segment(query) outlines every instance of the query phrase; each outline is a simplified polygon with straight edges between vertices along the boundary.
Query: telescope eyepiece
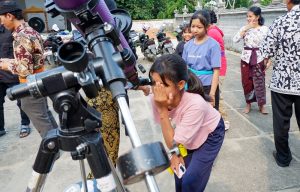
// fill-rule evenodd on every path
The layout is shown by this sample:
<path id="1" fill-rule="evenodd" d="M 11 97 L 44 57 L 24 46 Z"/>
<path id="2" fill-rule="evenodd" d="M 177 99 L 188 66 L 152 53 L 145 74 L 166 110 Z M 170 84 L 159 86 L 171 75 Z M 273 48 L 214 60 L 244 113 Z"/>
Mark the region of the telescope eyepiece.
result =
<path id="1" fill-rule="evenodd" d="M 85 49 L 84 45 L 79 42 L 72 41 L 64 44 L 58 49 L 58 58 L 59 60 L 67 70 L 74 72 L 79 72 L 77 73 L 84 71 L 88 64 L 88 56 Z"/>

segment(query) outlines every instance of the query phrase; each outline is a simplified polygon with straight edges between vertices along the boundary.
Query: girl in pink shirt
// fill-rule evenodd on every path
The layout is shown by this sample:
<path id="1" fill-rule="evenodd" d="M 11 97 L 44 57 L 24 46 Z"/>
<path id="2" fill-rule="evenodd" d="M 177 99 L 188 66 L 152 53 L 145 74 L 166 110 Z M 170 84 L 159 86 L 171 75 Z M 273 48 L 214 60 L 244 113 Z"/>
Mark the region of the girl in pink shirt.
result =
<path id="1" fill-rule="evenodd" d="M 164 55 L 157 59 L 152 66 L 149 73 L 153 83 L 152 89 L 153 95 L 154 114 L 156 119 L 161 125 L 163 136 L 166 144 L 169 149 L 176 148 L 180 143 L 188 150 L 188 155 L 184 157 L 174 154 L 171 157 L 171 168 L 178 173 L 180 163 L 186 166 L 186 172 L 180 180 L 175 174 L 176 192 L 200 192 L 204 191 L 210 175 L 213 163 L 222 145 L 224 137 L 224 123 L 218 111 L 213 108 L 211 104 L 207 102 L 207 98 L 204 94 L 203 88 L 200 80 L 191 72 L 187 69 L 187 65 L 181 57 L 175 54 Z"/>
<path id="2" fill-rule="evenodd" d="M 213 24 L 216 23 L 217 23 L 217 17 L 214 11 L 210 10 L 204 10 L 208 12 L 210 18 L 210 23 L 207 32 L 208 36 L 212 37 L 214 39 L 219 43 L 221 50 L 221 61 L 220 74 L 219 74 L 221 77 L 226 75 L 227 67 L 227 62 L 225 54 L 225 50 L 224 39 L 223 40 L 224 35 L 223 31 L 215 25 Z M 204 16 L 206 17 L 205 14 Z M 207 18 L 208 19 L 209 21 L 209 18 Z"/>

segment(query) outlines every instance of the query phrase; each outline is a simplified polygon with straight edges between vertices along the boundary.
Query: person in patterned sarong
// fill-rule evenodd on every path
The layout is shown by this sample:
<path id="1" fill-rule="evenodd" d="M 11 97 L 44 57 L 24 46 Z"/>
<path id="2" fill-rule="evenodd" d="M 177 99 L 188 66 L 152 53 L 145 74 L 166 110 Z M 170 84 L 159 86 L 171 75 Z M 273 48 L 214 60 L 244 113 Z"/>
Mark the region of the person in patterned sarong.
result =
<path id="1" fill-rule="evenodd" d="M 103 138 L 105 148 L 108 155 L 114 164 L 116 164 L 116 161 L 118 157 L 119 146 L 120 140 L 120 126 L 118 112 L 119 109 L 117 103 L 113 101 L 111 92 L 105 89 L 101 89 L 103 90 L 99 91 L 99 96 L 93 99 L 88 99 L 88 104 L 94 107 L 97 111 L 101 112 L 102 118 L 102 127 L 100 128 L 100 132 Z"/>
<path id="2" fill-rule="evenodd" d="M 236 42 L 243 40 L 244 44 L 244 48 L 241 55 L 241 72 L 242 84 L 244 91 L 245 99 L 247 104 L 244 113 L 249 113 L 251 109 L 251 102 L 257 102 L 259 107 L 259 111 L 263 114 L 268 114 L 264 106 L 266 102 L 265 73 L 264 60 L 259 50 L 260 45 L 266 36 L 268 32 L 268 27 L 264 26 L 264 20 L 261 14 L 261 8 L 254 6 L 248 10 L 247 17 L 248 24 L 242 27 L 237 34 L 233 37 L 233 41 Z"/>

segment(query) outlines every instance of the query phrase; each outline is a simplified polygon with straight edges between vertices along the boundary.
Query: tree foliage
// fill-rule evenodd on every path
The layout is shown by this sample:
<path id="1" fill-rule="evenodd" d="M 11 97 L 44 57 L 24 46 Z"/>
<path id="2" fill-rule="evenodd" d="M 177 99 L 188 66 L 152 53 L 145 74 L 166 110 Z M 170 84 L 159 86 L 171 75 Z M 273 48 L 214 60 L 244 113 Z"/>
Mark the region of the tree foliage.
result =
<path id="1" fill-rule="evenodd" d="M 195 10 L 195 6 L 199 0 L 116 0 L 118 7 L 125 9 L 131 14 L 132 18 L 136 20 L 139 19 L 143 20 L 152 19 L 157 19 L 174 18 L 174 11 L 177 10 L 180 13 L 184 12 L 182 10 L 186 4 L 186 6 L 188 9 L 188 13 L 193 13 Z M 243 7 L 247 8 L 253 4 L 253 0 L 225 0 L 227 8 L 238 8 Z M 263 5 L 269 5 L 273 0 L 262 0 L 259 2 Z M 212 0 L 202 0 L 202 6 L 211 1 Z M 219 1 L 215 0 L 213 1 Z"/>
<path id="2" fill-rule="evenodd" d="M 167 0 L 116 0 L 117 3 L 119 8 L 122 8 L 127 10 L 131 15 L 133 19 L 152 19 L 161 18 L 159 19 L 168 18 L 173 18 L 174 16 L 174 11 L 177 10 L 182 13 L 182 8 L 186 5 L 189 11 L 187 12 L 193 12 L 196 2 L 196 0 L 171 0 L 173 1 Z"/>

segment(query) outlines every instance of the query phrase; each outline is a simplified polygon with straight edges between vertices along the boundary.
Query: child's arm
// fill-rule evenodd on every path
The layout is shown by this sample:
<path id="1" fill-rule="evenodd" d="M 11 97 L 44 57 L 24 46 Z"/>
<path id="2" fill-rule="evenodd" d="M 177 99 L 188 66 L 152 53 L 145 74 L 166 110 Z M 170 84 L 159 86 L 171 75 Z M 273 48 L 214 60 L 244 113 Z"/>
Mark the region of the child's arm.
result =
<path id="1" fill-rule="evenodd" d="M 217 88 L 219 84 L 219 76 L 220 68 L 214 68 L 213 71 L 213 75 L 211 87 L 209 95 L 211 98 L 211 102 L 214 107 L 215 105 L 215 95 Z"/>
<path id="2" fill-rule="evenodd" d="M 219 44 L 216 43 L 212 48 L 211 51 L 211 61 L 210 59 L 212 70 L 213 68 L 213 75 L 212 79 L 210 92 L 209 95 L 211 98 L 211 102 L 214 107 L 215 105 L 215 95 L 217 88 L 219 84 L 219 76 L 221 64 L 221 50 Z"/>
<path id="3" fill-rule="evenodd" d="M 171 124 L 169 117 L 168 104 L 173 100 L 173 96 L 171 95 L 167 95 L 166 92 L 164 85 L 160 83 L 156 83 L 152 88 L 152 92 L 153 92 L 155 106 L 159 115 L 160 119 L 160 122 L 163 135 L 165 142 L 168 148 L 171 149 L 173 146 L 174 129 Z"/>

